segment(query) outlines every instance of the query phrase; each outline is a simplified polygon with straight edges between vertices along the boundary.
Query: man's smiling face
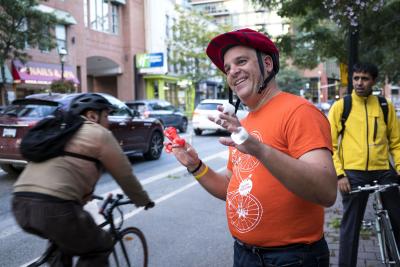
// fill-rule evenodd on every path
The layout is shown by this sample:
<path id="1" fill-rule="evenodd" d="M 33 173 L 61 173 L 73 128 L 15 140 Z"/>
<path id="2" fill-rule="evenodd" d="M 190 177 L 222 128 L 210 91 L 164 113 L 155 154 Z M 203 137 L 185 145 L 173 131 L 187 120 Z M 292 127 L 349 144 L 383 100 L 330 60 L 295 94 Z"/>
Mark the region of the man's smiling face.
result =
<path id="1" fill-rule="evenodd" d="M 254 94 L 257 95 L 258 90 L 261 83 L 261 77 L 256 52 L 254 49 L 242 46 L 235 46 L 227 51 L 224 56 L 224 68 L 227 75 L 227 82 L 229 86 L 237 95 L 245 104 L 246 100 Z"/>

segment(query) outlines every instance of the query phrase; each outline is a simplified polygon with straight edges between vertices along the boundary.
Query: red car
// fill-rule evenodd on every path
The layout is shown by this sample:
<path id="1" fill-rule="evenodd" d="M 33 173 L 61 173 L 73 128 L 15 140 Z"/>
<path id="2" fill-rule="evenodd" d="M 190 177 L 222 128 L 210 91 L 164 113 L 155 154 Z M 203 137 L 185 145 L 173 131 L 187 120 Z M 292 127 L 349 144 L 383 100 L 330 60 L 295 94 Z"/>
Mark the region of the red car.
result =
<path id="1" fill-rule="evenodd" d="M 28 162 L 21 155 L 19 151 L 19 147 L 21 140 L 25 133 L 39 121 L 48 116 L 52 116 L 56 110 L 68 110 L 71 100 L 79 94 L 56 94 L 38 94 L 27 96 L 26 98 L 14 100 L 0 115 L 0 167 L 5 171 L 12 174 L 18 174 Z M 154 160 L 159 158 L 162 152 L 164 139 L 163 132 L 163 126 L 159 120 L 152 118 L 142 119 L 139 113 L 131 110 L 121 101 L 112 96 L 105 94 L 100 94 L 110 101 L 117 109 L 109 115 L 110 129 L 120 144 L 124 152 L 128 155 L 142 153 L 145 158 L 149 160 Z"/>

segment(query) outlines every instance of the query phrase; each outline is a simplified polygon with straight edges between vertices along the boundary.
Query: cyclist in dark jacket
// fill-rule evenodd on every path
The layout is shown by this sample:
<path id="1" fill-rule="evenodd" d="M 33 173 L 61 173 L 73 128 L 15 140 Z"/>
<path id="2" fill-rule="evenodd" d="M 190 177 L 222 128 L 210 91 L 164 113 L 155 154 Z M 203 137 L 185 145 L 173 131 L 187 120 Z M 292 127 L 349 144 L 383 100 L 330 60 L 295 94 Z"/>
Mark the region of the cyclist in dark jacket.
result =
<path id="1" fill-rule="evenodd" d="M 62 252 L 52 265 L 57 266 L 70 266 L 72 259 L 71 255 L 80 255 L 78 266 L 108 266 L 108 258 L 113 246 L 113 240 L 107 232 L 97 226 L 90 214 L 83 209 L 83 205 L 89 199 L 100 176 L 101 172 L 95 162 L 71 156 L 61 156 L 39 163 L 29 163 L 14 185 L 14 196 L 12 202 L 12 209 L 17 222 L 25 231 L 50 240 L 56 244 Z M 84 123 L 67 144 L 64 150 L 98 159 L 105 170 L 109 172 L 136 206 L 153 207 L 153 203 L 132 171 L 132 167 L 112 133 L 108 129 L 108 114 L 112 106 L 105 98 L 97 94 L 82 94 L 72 100 L 70 109 L 73 113 L 82 115 L 85 119 Z"/>

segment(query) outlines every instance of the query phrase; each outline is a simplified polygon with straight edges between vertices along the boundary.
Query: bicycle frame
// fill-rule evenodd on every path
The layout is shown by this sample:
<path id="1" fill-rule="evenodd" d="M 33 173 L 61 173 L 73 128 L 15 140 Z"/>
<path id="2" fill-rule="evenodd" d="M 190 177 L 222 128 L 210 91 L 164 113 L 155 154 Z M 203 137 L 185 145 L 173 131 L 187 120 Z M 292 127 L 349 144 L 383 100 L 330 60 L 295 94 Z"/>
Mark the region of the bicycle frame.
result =
<path id="1" fill-rule="evenodd" d="M 363 187 L 359 186 L 356 190 L 351 191 L 350 194 L 362 192 L 370 192 L 374 196 L 373 209 L 374 207 L 375 222 L 374 224 L 378 240 L 382 262 L 382 263 L 390 266 L 390 264 L 396 264 L 396 260 L 390 260 L 389 251 L 388 252 L 389 246 L 391 246 L 395 254 L 391 256 L 397 257 L 398 262 L 400 259 L 400 254 L 396 242 L 386 242 L 389 235 L 392 240 L 396 240 L 395 239 L 391 223 L 389 218 L 388 211 L 384 209 L 382 201 L 381 192 L 394 187 L 399 187 L 399 184 L 393 183 L 392 184 L 380 185 L 375 180 L 373 186 L 367 184 Z M 386 222 L 389 229 L 385 231 L 385 227 L 383 226 Z M 389 230 L 389 233 L 384 232 Z"/>

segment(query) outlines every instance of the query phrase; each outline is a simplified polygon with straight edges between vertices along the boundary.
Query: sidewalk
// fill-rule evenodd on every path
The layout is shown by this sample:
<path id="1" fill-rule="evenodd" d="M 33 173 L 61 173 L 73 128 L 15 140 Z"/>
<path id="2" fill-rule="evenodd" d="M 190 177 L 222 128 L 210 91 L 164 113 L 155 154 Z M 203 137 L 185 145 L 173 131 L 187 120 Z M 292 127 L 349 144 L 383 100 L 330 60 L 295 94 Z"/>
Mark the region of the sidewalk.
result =
<path id="1" fill-rule="evenodd" d="M 340 220 L 342 216 L 342 209 L 341 196 L 339 192 L 335 205 L 325 210 L 325 235 L 330 251 L 331 256 L 330 259 L 330 266 L 334 267 L 338 267 L 339 245 L 339 230 Z M 385 265 L 381 263 L 380 258 L 379 247 L 378 242 L 374 234 L 371 230 L 365 230 L 360 234 L 360 238 L 358 256 L 357 267 L 384 267 Z M 364 218 L 368 219 L 373 218 L 372 212 L 371 197 L 370 198 Z"/>

